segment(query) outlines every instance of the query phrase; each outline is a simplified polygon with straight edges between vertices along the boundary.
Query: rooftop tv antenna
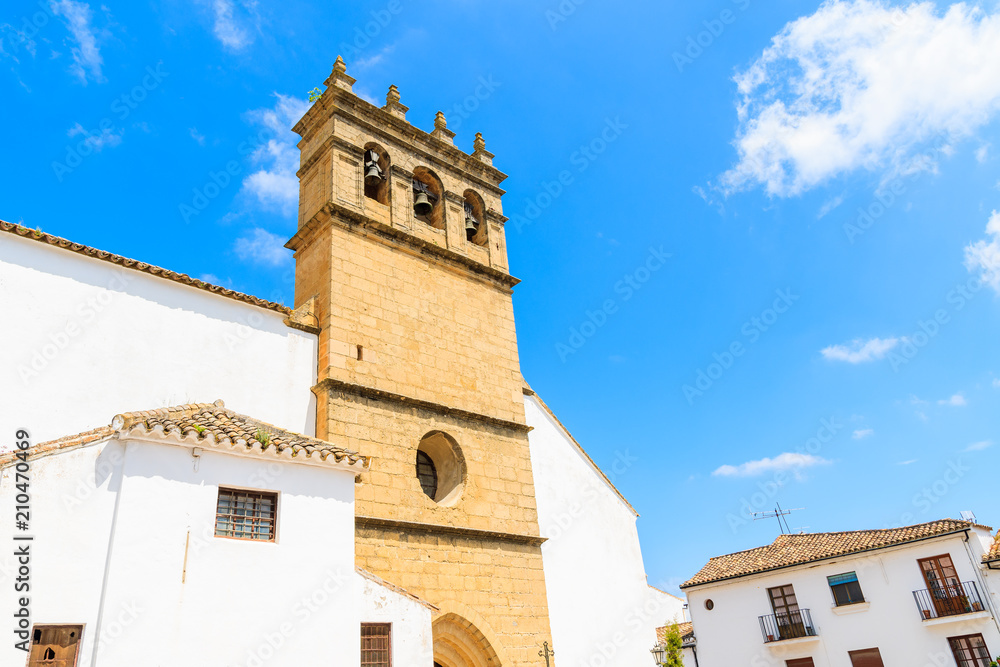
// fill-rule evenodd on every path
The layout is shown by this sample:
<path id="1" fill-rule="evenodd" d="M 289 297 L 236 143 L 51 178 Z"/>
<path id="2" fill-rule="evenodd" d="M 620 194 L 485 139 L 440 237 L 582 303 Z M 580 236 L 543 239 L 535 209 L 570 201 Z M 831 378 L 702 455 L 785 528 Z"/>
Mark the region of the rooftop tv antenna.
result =
<path id="1" fill-rule="evenodd" d="M 795 511 L 800 511 L 806 508 L 783 509 L 776 503 L 775 510 L 771 511 L 757 512 L 752 513 L 755 520 L 776 518 L 778 522 L 782 534 L 792 534 L 788 523 L 786 517 Z"/>

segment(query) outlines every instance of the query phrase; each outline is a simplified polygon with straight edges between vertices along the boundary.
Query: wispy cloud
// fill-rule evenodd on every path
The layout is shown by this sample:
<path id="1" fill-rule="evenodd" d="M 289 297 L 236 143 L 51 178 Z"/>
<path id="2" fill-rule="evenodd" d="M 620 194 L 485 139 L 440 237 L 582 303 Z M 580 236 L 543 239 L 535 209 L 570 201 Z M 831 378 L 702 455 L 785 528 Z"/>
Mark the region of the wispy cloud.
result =
<path id="1" fill-rule="evenodd" d="M 203 134 L 199 133 L 196 127 L 191 127 L 193 128 L 189 128 L 189 133 L 192 139 L 194 139 L 199 145 L 204 146 L 206 137 Z"/>
<path id="2" fill-rule="evenodd" d="M 285 238 L 269 232 L 260 228 L 254 228 L 247 234 L 237 239 L 234 245 L 234 250 L 239 258 L 245 261 L 257 262 L 270 266 L 278 266 L 289 262 L 292 258 L 292 252 L 284 247 Z"/>
<path id="3" fill-rule="evenodd" d="M 297 137 L 290 128 L 306 113 L 310 103 L 301 99 L 275 93 L 276 102 L 274 107 L 250 111 L 247 115 L 251 123 L 268 129 L 274 136 L 255 151 L 250 159 L 259 167 L 243 179 L 242 190 L 266 209 L 275 210 L 289 217 L 294 214 L 298 202 L 299 186 L 296 174 L 299 164 L 299 155 L 297 147 Z"/>
<path id="4" fill-rule="evenodd" d="M 54 15 L 61 17 L 69 30 L 72 42 L 71 49 L 73 63 L 69 70 L 85 85 L 88 81 L 88 76 L 97 82 L 105 81 L 102 71 L 103 61 L 98 43 L 101 31 L 96 31 L 92 24 L 93 15 L 89 4 L 72 0 L 53 0 L 50 5 Z"/>
<path id="5" fill-rule="evenodd" d="M 870 428 L 860 429 L 853 431 L 852 438 L 856 440 L 860 440 L 871 436 L 874 434 L 874 430 Z"/>
<path id="6" fill-rule="evenodd" d="M 917 462 L 919 461 L 916 459 L 910 459 L 912 460 L 908 460 L 902 461 L 897 463 L 897 465 L 903 466 L 907 466 Z"/>
<path id="7" fill-rule="evenodd" d="M 823 204 L 817 214 L 817 219 L 821 219 L 827 215 L 842 204 L 845 196 L 841 195 L 829 200 Z"/>
<path id="8" fill-rule="evenodd" d="M 813 455 L 787 452 L 775 457 L 749 461 L 735 466 L 731 465 L 722 465 L 713 472 L 713 476 L 732 477 L 750 477 L 772 472 L 791 470 L 797 472 L 807 468 L 822 465 L 829 465 L 831 461 Z"/>
<path id="9" fill-rule="evenodd" d="M 223 46 L 230 51 L 240 51 L 253 43 L 259 19 L 256 10 L 257 4 L 255 0 L 244 0 L 238 4 L 232 0 L 212 0 L 213 26 L 213 33 Z"/>
<path id="10" fill-rule="evenodd" d="M 882 339 L 877 337 L 866 340 L 856 339 L 845 345 L 833 345 L 821 350 L 821 354 L 827 359 L 833 361 L 841 361 L 853 364 L 857 364 L 881 359 L 899 343 L 901 339 L 895 338 Z"/>
<path id="11" fill-rule="evenodd" d="M 988 155 L 990 144 L 988 143 L 981 146 L 976 150 L 975 155 L 977 161 L 981 164 L 986 162 Z"/>
<path id="12" fill-rule="evenodd" d="M 957 393 L 946 399 L 938 400 L 938 405 L 957 407 L 962 407 L 967 405 L 967 402 L 962 393 Z"/>
<path id="13" fill-rule="evenodd" d="M 102 128 L 97 135 L 85 129 L 80 123 L 77 123 L 67 131 L 67 137 L 85 136 L 84 143 L 90 146 L 94 152 L 99 152 L 106 147 L 115 147 L 121 144 L 124 131 L 120 129 L 116 132 L 109 128 Z"/>
<path id="14" fill-rule="evenodd" d="M 963 450 L 966 452 L 970 452 L 981 451 L 990 448 L 994 443 L 990 440 L 986 440 L 970 444 Z"/>
<path id="15" fill-rule="evenodd" d="M 965 247 L 965 265 L 969 271 L 979 271 L 982 280 L 1000 294 L 1000 211 L 993 211 L 986 228 L 986 232 L 989 239 L 980 240 Z"/>
<path id="16" fill-rule="evenodd" d="M 994 388 L 1000 388 L 1000 379 L 994 379 L 992 384 Z"/>
<path id="17" fill-rule="evenodd" d="M 770 45 L 745 72 L 737 75 L 739 128 L 734 143 L 739 157 L 736 166 L 721 176 L 721 189 L 727 193 L 761 185 L 772 195 L 783 197 L 796 195 L 839 175 L 860 170 L 890 172 L 888 177 L 935 168 L 933 160 L 920 154 L 934 138 L 943 135 L 953 139 L 970 136 L 995 118 L 1000 107 L 1000 59 L 996 59 L 996 44 L 1000 42 L 1000 9 L 988 14 L 976 5 L 957 2 L 941 16 L 933 2 L 913 2 L 901 8 L 880 0 L 828 0 L 813 14 L 789 23 L 774 37 Z"/>

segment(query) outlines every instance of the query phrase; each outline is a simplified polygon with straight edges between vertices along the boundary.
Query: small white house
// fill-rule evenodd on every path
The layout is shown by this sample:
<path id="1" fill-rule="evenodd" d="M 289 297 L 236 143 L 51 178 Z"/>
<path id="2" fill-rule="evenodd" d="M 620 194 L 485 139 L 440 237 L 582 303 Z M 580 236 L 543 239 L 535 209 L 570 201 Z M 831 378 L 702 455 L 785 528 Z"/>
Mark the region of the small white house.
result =
<path id="1" fill-rule="evenodd" d="M 797 667 L 875 667 L 900 665 L 919 667 L 986 667 L 1000 652 L 1000 624 L 997 613 L 1000 590 L 996 567 L 1000 567 L 1000 542 L 994 540 L 990 528 L 968 521 L 947 519 L 898 529 L 783 535 L 767 546 L 714 558 L 681 588 L 687 593 L 695 640 L 698 667 L 737 665 Z"/>
<path id="2" fill-rule="evenodd" d="M 362 653 L 392 652 L 396 667 L 432 667 L 431 619 L 435 607 L 354 568 L 354 479 L 369 467 L 369 458 L 334 445 L 286 431 L 228 410 L 220 402 L 117 415 L 110 426 L 0 456 L 0 521 L 11 526 L 24 522 L 2 564 L 5 591 L 19 586 L 20 596 L 3 595 L 0 613 L 16 622 L 16 640 L 0 646 L 0 664 L 133 666 L 202 665 L 227 666 L 362 664 Z"/>

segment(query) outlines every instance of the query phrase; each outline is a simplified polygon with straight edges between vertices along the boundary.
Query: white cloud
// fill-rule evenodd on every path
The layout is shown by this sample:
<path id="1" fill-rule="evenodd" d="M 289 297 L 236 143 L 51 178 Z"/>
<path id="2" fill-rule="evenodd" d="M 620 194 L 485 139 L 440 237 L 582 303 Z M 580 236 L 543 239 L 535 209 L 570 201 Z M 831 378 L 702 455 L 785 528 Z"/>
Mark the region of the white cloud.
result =
<path id="1" fill-rule="evenodd" d="M 88 3 L 71 0 L 52 1 L 50 6 L 54 15 L 61 17 L 66 24 L 75 45 L 71 46 L 73 61 L 70 70 L 83 84 L 87 83 L 89 77 L 98 82 L 104 82 L 102 71 L 103 60 L 100 53 L 98 36 L 92 25 L 92 12 Z"/>
<path id="2" fill-rule="evenodd" d="M 831 462 L 823 458 L 807 454 L 785 452 L 773 458 L 766 458 L 745 462 L 737 466 L 723 465 L 712 472 L 713 476 L 734 477 L 750 477 L 772 472 L 792 470 L 796 472 L 813 466 L 830 464 Z"/>
<path id="3" fill-rule="evenodd" d="M 122 141 L 123 130 L 119 130 L 115 133 L 109 128 L 102 128 L 97 135 L 85 129 L 79 122 L 67 131 L 67 137 L 73 137 L 82 135 L 86 137 L 83 142 L 91 147 L 95 152 L 99 152 L 105 147 L 117 147 Z"/>
<path id="4" fill-rule="evenodd" d="M 917 462 L 919 460 L 915 459 L 911 459 L 911 460 L 902 461 L 897 463 L 897 465 L 904 466 L 910 465 Z"/>
<path id="5" fill-rule="evenodd" d="M 240 51 L 254 42 L 257 19 L 256 4 L 255 0 L 243 0 L 239 5 L 231 0 L 212 0 L 213 26 L 213 32 L 224 48 L 234 51 Z M 252 31 L 247 24 L 251 22 L 255 24 Z"/>
<path id="6" fill-rule="evenodd" d="M 822 205 L 817 215 L 817 219 L 821 219 L 827 215 L 842 204 L 845 198 L 841 195 L 829 200 Z"/>
<path id="7" fill-rule="evenodd" d="M 197 127 L 189 128 L 189 134 L 199 145 L 204 146 L 205 144 L 205 136 L 198 132 Z"/>
<path id="8" fill-rule="evenodd" d="M 977 161 L 981 164 L 986 162 L 988 155 L 990 144 L 986 143 L 976 150 L 975 155 Z"/>
<path id="9" fill-rule="evenodd" d="M 969 271 L 979 270 L 982 280 L 1000 294 L 1000 212 L 994 210 L 985 229 L 990 240 L 980 240 L 965 247 L 965 265 Z"/>
<path id="10" fill-rule="evenodd" d="M 271 266 L 278 266 L 291 260 L 292 256 L 291 251 L 283 247 L 287 239 L 260 228 L 253 228 L 248 234 L 237 239 L 234 245 L 234 250 L 239 258 L 246 261 L 251 261 Z"/>
<path id="11" fill-rule="evenodd" d="M 852 439 L 860 440 L 869 437 L 874 434 L 874 430 L 870 428 L 865 429 L 859 429 L 854 431 L 852 435 Z"/>
<path id="12" fill-rule="evenodd" d="M 946 399 L 939 400 L 937 405 L 943 405 L 955 407 L 962 407 L 967 405 L 967 402 L 965 398 L 961 393 L 957 393 Z"/>
<path id="13" fill-rule="evenodd" d="M 273 108 L 255 110 L 248 113 L 250 122 L 263 127 L 275 135 L 257 149 L 250 158 L 259 168 L 243 179 L 242 191 L 254 198 L 266 209 L 276 210 L 289 217 L 294 215 L 298 201 L 299 189 L 296 173 L 299 166 L 299 153 L 296 145 L 298 137 L 291 131 L 291 127 L 303 116 L 310 106 L 307 101 L 275 93 L 277 101 Z"/>
<path id="14" fill-rule="evenodd" d="M 833 345 L 821 350 L 821 354 L 827 359 L 833 361 L 842 361 L 853 364 L 868 362 L 881 359 L 899 343 L 901 339 L 895 338 L 881 339 L 876 337 L 868 340 L 856 339 L 845 345 Z"/>
<path id="15" fill-rule="evenodd" d="M 945 143 L 971 135 L 992 120 L 1000 108 L 1000 61 L 995 54 L 1000 38 L 1000 9 L 990 14 L 977 7 L 957 2 L 941 16 L 932 2 L 915 2 L 898 8 L 883 0 L 826 0 L 815 13 L 787 24 L 751 66 L 735 78 L 740 98 L 737 106 L 740 125 L 734 143 L 739 155 L 738 163 L 721 177 L 721 189 L 725 194 L 763 184 L 769 194 L 784 197 L 798 194 L 836 176 L 858 170 L 887 170 L 886 179 L 936 167 L 933 157 L 920 155 L 933 139 Z"/>
<path id="16" fill-rule="evenodd" d="M 985 440 L 971 444 L 963 450 L 966 452 L 982 451 L 992 446 L 993 442 L 989 440 Z"/>

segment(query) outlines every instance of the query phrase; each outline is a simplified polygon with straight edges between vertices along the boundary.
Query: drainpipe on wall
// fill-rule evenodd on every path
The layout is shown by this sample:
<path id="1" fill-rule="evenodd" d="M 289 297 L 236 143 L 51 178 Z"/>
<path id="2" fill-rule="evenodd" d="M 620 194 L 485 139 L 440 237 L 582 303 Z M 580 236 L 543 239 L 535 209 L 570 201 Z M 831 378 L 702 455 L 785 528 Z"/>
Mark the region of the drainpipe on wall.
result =
<path id="1" fill-rule="evenodd" d="M 969 544 L 970 536 L 970 530 L 966 528 L 964 544 L 971 563 L 980 587 L 983 591 L 997 630 L 1000 632 L 1000 621 L 997 617 L 995 606 L 993 603 L 993 595 L 984 578 L 981 571 L 981 561 L 977 563 L 974 555 Z"/>

